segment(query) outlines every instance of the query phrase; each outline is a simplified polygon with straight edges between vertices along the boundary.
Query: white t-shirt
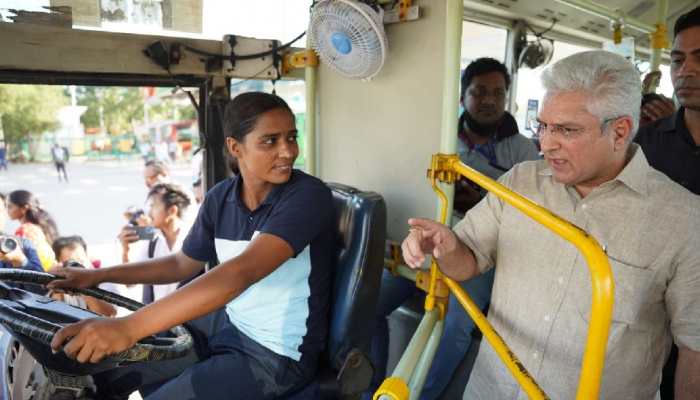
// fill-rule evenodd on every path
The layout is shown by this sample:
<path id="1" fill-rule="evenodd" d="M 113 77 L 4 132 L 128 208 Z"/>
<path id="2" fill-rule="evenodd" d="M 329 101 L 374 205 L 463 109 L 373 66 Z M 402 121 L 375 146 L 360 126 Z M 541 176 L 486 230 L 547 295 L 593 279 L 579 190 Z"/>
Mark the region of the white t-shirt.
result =
<path id="1" fill-rule="evenodd" d="M 156 243 L 154 250 L 153 258 L 157 258 L 173 254 L 179 251 L 188 232 L 190 227 L 188 224 L 183 224 L 174 243 L 172 248 L 168 248 L 167 242 L 160 230 L 156 230 L 156 235 L 154 239 Z M 179 283 L 175 283 L 159 285 L 153 285 L 154 295 L 154 301 L 156 301 L 175 291 Z M 149 246 L 147 241 L 143 241 L 133 253 L 133 258 L 129 258 L 131 262 L 143 261 L 149 259 L 148 253 Z"/>

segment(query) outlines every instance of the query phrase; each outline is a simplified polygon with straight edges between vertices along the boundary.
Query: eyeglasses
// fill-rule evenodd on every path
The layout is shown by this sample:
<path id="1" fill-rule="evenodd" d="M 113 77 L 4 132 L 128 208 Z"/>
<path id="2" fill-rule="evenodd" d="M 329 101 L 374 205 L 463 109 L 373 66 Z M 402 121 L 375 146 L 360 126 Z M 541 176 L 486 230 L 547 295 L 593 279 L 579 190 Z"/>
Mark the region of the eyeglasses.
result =
<path id="1" fill-rule="evenodd" d="M 587 129 L 583 127 L 572 127 L 554 124 L 548 124 L 538 120 L 534 119 L 529 121 L 528 127 L 536 138 L 541 139 L 548 132 L 554 136 L 568 140 L 577 138 Z M 606 128 L 607 124 L 620 118 L 622 116 L 616 116 L 602 121 L 600 128 L 602 133 Z"/>

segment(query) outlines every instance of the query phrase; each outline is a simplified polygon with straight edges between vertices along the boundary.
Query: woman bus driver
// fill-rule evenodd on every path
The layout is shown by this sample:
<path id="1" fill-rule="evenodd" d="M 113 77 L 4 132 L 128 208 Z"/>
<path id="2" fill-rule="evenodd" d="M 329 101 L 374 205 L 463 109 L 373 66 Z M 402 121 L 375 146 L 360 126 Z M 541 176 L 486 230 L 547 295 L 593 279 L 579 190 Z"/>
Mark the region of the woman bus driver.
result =
<path id="1" fill-rule="evenodd" d="M 217 185 L 208 192 L 195 223 L 179 252 L 161 258 L 96 270 L 62 269 L 54 271 L 66 279 L 54 282 L 54 287 L 90 287 L 106 281 L 128 284 L 143 283 L 163 284 L 179 281 L 195 275 L 208 261 L 217 266 L 184 287 L 124 318 L 86 320 L 64 327 L 53 338 L 52 347 L 81 362 L 93 362 L 131 347 L 140 339 L 189 321 L 206 337 L 204 351 L 197 350 L 197 357 L 123 367 L 96 376 L 99 398 L 121 398 L 139 387 L 146 399 L 265 399 L 278 397 L 303 387 L 315 374 L 316 362 L 325 342 L 332 261 L 335 253 L 334 216 L 330 190 L 319 180 L 293 168 L 298 149 L 294 116 L 286 103 L 277 96 L 257 92 L 238 95 L 226 108 L 224 126 L 227 150 L 238 160 L 240 174 Z"/>

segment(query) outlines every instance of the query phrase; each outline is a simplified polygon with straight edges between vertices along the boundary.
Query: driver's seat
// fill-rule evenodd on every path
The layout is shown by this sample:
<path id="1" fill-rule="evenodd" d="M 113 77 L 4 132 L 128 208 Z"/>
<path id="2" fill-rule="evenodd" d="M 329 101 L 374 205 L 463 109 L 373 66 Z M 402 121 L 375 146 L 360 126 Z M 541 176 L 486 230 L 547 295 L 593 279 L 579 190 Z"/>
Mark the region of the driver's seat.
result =
<path id="1" fill-rule="evenodd" d="M 339 244 L 338 260 L 334 272 L 334 284 L 332 290 L 330 323 L 326 349 L 319 364 L 319 371 L 316 380 L 298 392 L 286 397 L 285 400 L 310 399 L 335 399 L 358 394 L 369 387 L 373 369 L 368 357 L 384 259 L 384 246 L 386 235 L 386 208 L 383 198 L 375 192 L 363 192 L 343 184 L 329 183 L 333 196 L 334 207 L 336 212 Z"/>

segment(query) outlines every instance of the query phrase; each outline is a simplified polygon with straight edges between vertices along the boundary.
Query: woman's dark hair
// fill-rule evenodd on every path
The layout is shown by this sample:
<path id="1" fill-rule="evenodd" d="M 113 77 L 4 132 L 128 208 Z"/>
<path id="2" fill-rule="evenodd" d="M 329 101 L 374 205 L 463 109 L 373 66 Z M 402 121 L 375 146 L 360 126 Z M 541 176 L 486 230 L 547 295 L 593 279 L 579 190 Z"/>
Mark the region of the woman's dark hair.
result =
<path id="1" fill-rule="evenodd" d="M 696 26 L 700 26 L 700 7 L 697 7 L 687 13 L 680 16 L 677 20 L 674 26 L 674 38 L 682 31 Z"/>
<path id="2" fill-rule="evenodd" d="M 25 219 L 29 222 L 38 225 L 42 230 L 49 244 L 51 244 L 58 236 L 58 230 L 55 222 L 48 212 L 41 208 L 38 200 L 31 192 L 24 190 L 16 190 L 9 193 L 8 198 L 9 202 L 19 207 L 27 207 L 25 214 Z"/>
<path id="3" fill-rule="evenodd" d="M 172 206 L 177 206 L 178 210 L 177 217 L 182 217 L 183 213 L 191 203 L 189 196 L 185 192 L 185 191 L 175 184 L 167 183 L 161 183 L 154 186 L 148 193 L 148 198 L 158 195 L 166 208 L 170 208 Z"/>
<path id="4" fill-rule="evenodd" d="M 464 97 L 465 92 L 471 83 L 474 77 L 493 72 L 498 72 L 502 74 L 505 80 L 506 90 L 508 90 L 511 82 L 511 79 L 508 71 L 505 65 L 496 59 L 485 57 L 474 60 L 466 67 L 461 78 L 461 89 L 460 96 Z"/>
<path id="5" fill-rule="evenodd" d="M 73 249 L 81 247 L 87 252 L 87 244 L 81 236 L 78 235 L 59 237 L 54 240 L 52 244 L 52 248 L 54 252 L 56 259 L 59 259 L 60 254 L 63 249 L 68 248 Z"/>
<path id="6" fill-rule="evenodd" d="M 283 109 L 289 112 L 292 117 L 295 116 L 287 103 L 281 98 L 272 94 L 261 92 L 248 92 L 240 94 L 233 99 L 226 107 L 224 118 L 224 132 L 226 136 L 233 138 L 240 142 L 243 141 L 245 136 L 253 130 L 258 120 L 259 116 L 269 111 L 277 109 Z"/>

